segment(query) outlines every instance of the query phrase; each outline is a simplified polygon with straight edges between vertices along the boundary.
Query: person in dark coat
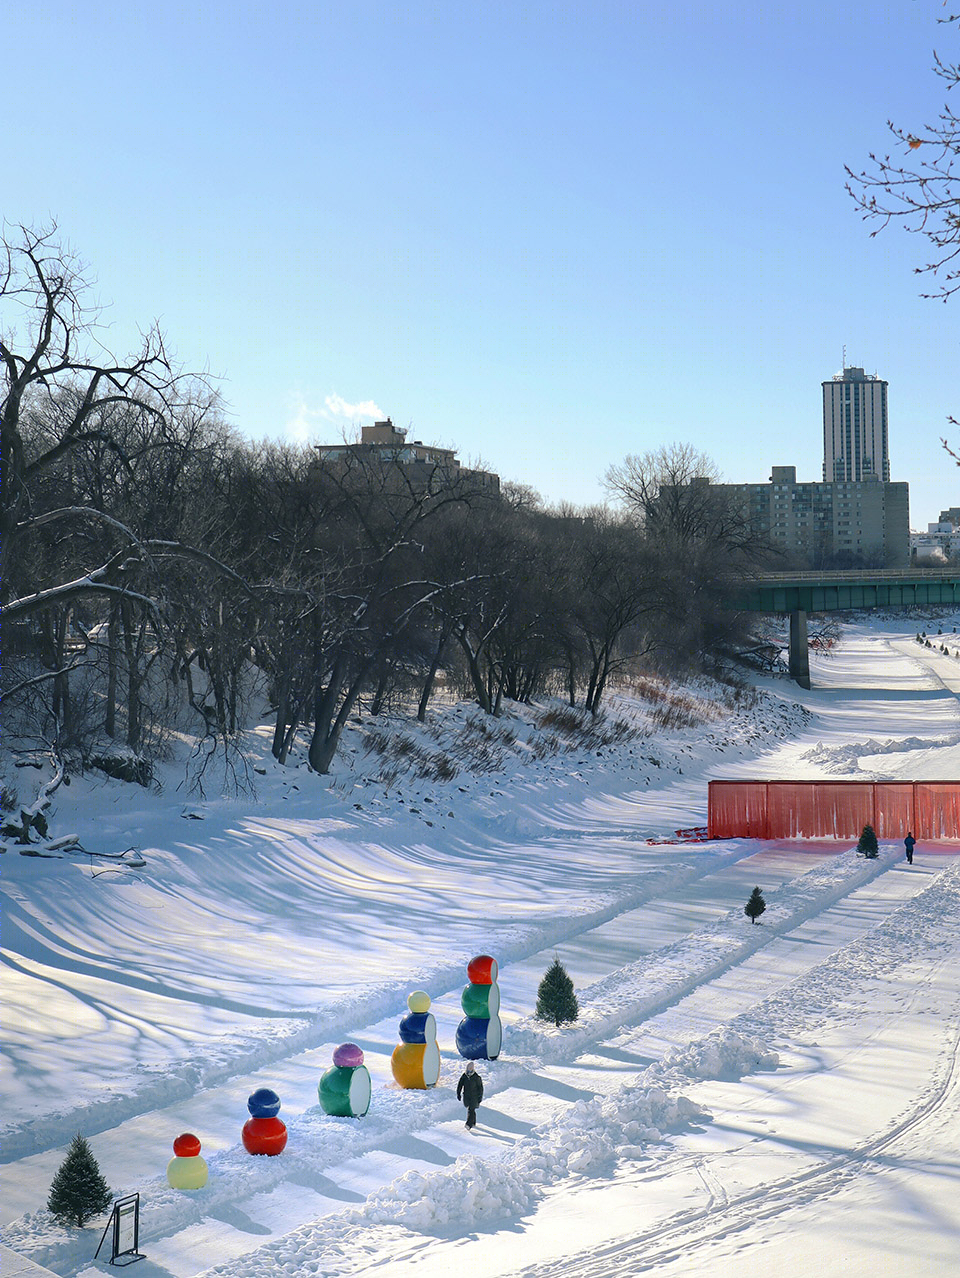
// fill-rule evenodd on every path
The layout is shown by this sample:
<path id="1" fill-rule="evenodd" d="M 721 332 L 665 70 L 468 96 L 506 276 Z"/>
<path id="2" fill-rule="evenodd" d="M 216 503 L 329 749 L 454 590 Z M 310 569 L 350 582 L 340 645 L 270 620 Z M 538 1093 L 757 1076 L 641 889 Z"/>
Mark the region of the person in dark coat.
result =
<path id="1" fill-rule="evenodd" d="M 483 1094 L 483 1084 L 481 1076 L 476 1072 L 473 1061 L 468 1061 L 464 1072 L 460 1077 L 457 1087 L 457 1098 L 461 1099 L 467 1110 L 466 1128 L 472 1132 L 476 1124 L 476 1110 L 481 1102 Z"/>
<path id="2" fill-rule="evenodd" d="M 904 840 L 906 852 L 906 858 L 909 864 L 913 864 L 913 853 L 916 840 L 909 830 Z"/>

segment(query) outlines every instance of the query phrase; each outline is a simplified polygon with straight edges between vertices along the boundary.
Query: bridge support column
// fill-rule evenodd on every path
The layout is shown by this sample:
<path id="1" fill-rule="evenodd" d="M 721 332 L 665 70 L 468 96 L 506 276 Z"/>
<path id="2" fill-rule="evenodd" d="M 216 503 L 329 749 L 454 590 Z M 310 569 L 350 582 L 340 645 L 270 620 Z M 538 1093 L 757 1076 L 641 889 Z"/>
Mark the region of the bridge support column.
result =
<path id="1" fill-rule="evenodd" d="M 790 630 L 788 670 L 790 676 L 802 687 L 809 689 L 811 685 L 810 680 L 807 626 L 807 614 L 804 610 L 796 609 L 790 613 Z"/>

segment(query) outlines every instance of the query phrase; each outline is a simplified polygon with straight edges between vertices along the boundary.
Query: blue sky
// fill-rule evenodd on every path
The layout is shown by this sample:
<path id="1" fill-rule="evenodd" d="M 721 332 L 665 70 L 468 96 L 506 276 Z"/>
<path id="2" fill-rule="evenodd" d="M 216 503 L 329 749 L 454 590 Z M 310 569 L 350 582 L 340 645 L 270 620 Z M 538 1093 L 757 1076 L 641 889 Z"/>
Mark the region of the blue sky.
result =
<path id="1" fill-rule="evenodd" d="M 960 24 L 938 26 L 938 0 L 851 4 L 783 3 L 733 12 L 730 3 L 402 4 L 140 6 L 55 2 L 7 16 L 4 96 L 8 147 L 2 213 L 12 223 L 56 219 L 70 244 L 90 266 L 118 353 L 135 345 L 138 330 L 158 318 L 183 365 L 220 375 L 230 418 L 245 436 L 337 441 L 345 430 L 387 413 L 417 439 L 446 445 L 557 502 L 596 503 L 608 465 L 667 442 L 684 441 L 712 456 L 728 480 L 766 481 L 772 465 L 795 464 L 802 480 L 822 477 L 821 383 L 848 361 L 889 380 L 891 477 L 911 482 L 911 525 L 921 527 L 960 499 L 960 474 L 938 444 L 960 404 L 956 367 L 960 299 L 948 305 L 919 298 L 927 242 L 893 227 L 873 240 L 844 189 L 844 168 L 890 148 L 888 117 L 916 131 L 936 117 L 946 94 L 931 70 L 933 48 L 956 60 Z"/>

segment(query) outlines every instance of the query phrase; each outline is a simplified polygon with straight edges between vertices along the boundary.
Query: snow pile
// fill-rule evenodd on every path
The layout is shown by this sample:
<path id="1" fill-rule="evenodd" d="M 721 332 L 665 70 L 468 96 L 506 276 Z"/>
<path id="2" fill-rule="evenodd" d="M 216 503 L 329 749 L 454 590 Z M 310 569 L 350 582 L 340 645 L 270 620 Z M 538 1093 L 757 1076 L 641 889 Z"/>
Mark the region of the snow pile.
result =
<path id="1" fill-rule="evenodd" d="M 461 1157 L 451 1169 L 426 1175 L 409 1171 L 385 1189 L 371 1196 L 363 1210 L 362 1216 L 371 1224 L 395 1224 L 423 1233 L 443 1232 L 452 1224 L 469 1231 L 527 1213 L 531 1210 L 539 1192 L 536 1186 L 525 1178 L 522 1170 L 503 1162 L 495 1162 L 476 1157 Z"/>
<path id="2" fill-rule="evenodd" d="M 693 1078 L 709 1078 L 735 1081 L 747 1074 L 763 1070 L 775 1070 L 779 1064 L 779 1055 L 756 1037 L 746 1035 L 729 1027 L 725 1027 L 695 1043 L 673 1049 L 664 1056 L 661 1065 L 665 1072 L 675 1071 Z"/>
<path id="3" fill-rule="evenodd" d="M 832 775 L 842 775 L 868 772 L 860 765 L 863 759 L 908 753 L 944 750 L 956 746 L 960 741 L 960 733 L 934 739 L 914 736 L 880 741 L 872 739 L 830 747 L 819 742 L 801 756 L 804 761 L 812 763 L 822 772 Z"/>

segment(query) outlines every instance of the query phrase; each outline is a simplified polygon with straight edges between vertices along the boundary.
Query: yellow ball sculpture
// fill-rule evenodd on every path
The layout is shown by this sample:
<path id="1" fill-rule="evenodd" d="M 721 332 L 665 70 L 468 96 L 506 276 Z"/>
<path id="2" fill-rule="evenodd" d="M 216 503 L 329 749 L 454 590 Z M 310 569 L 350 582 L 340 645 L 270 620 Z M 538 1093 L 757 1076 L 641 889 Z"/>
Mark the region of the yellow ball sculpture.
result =
<path id="1" fill-rule="evenodd" d="M 409 1014 L 400 1020 L 399 1031 L 401 1042 L 392 1054 L 391 1066 L 394 1077 L 400 1087 L 406 1089 L 423 1089 L 434 1086 L 438 1082 L 440 1070 L 440 1055 L 436 1037 L 436 1020 L 429 1010 L 431 999 L 425 991 L 415 991 L 407 999 Z"/>
<path id="2" fill-rule="evenodd" d="M 168 1164 L 166 1173 L 169 1186 L 182 1191 L 194 1191 L 202 1188 L 207 1184 L 208 1176 L 207 1164 L 200 1154 L 201 1144 L 198 1138 L 191 1133 L 184 1133 L 174 1140 L 173 1147 L 175 1156 Z"/>

